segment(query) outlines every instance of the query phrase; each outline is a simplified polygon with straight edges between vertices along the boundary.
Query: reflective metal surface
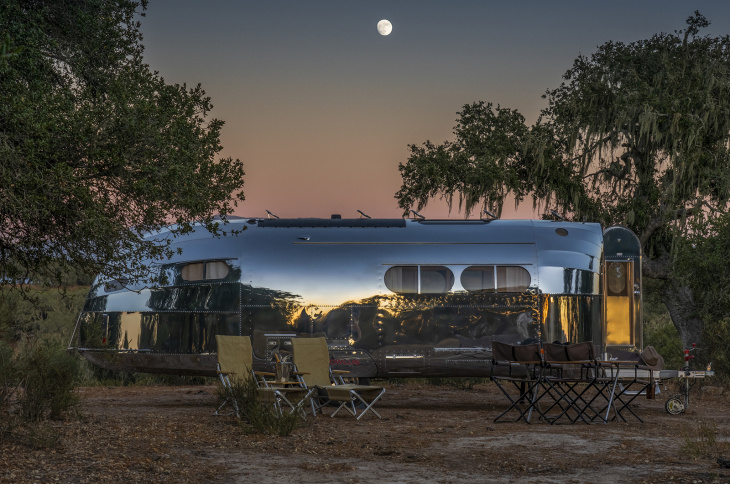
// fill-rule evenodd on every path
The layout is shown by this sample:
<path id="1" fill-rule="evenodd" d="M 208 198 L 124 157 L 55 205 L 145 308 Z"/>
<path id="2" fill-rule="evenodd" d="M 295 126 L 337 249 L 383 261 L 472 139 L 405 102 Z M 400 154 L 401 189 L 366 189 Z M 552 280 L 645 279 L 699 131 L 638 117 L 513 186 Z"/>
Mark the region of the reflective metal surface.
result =
<path id="1" fill-rule="evenodd" d="M 255 367 L 272 369 L 273 354 L 289 352 L 291 337 L 327 336 L 333 365 L 361 377 L 408 375 L 489 375 L 492 340 L 515 343 L 528 340 L 604 342 L 602 286 L 603 235 L 599 224 L 520 220 L 469 221 L 346 219 L 310 219 L 276 220 L 244 219 L 231 222 L 232 228 L 246 228 L 239 235 L 213 238 L 203 229 L 173 240 L 173 249 L 182 248 L 182 253 L 156 267 L 168 282 L 164 287 L 123 289 L 97 280 L 80 317 L 71 343 L 97 364 L 116 368 L 215 375 L 215 334 L 239 334 L 252 336 Z"/>

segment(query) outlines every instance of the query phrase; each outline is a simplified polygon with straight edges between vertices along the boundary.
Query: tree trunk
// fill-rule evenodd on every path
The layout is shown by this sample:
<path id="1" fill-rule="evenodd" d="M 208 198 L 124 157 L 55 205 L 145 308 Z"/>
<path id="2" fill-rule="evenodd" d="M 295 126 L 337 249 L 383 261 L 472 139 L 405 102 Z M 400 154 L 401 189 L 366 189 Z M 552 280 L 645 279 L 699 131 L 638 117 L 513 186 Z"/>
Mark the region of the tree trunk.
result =
<path id="1" fill-rule="evenodd" d="M 663 301 L 680 336 L 684 349 L 691 348 L 692 343 L 697 343 L 699 346 L 704 329 L 704 322 L 697 312 L 690 288 L 685 285 L 680 285 L 673 281 L 669 281 L 666 286 L 663 297 Z"/>

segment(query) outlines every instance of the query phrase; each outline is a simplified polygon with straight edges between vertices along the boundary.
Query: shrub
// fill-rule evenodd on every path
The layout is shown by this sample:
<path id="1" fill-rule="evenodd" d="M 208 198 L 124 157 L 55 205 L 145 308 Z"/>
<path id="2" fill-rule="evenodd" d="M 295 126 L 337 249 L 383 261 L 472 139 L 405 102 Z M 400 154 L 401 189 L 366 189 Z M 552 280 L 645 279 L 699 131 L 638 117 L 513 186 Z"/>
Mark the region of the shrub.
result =
<path id="1" fill-rule="evenodd" d="M 282 436 L 288 436 L 301 424 L 300 416 L 296 413 L 290 413 L 285 410 L 280 414 L 271 403 L 262 401 L 258 385 L 254 377 L 250 376 L 246 378 L 231 379 L 230 387 L 218 386 L 219 405 L 224 402 L 238 409 L 240 421 L 254 432 Z"/>
<path id="2" fill-rule="evenodd" d="M 154 385 L 177 386 L 206 385 L 214 384 L 215 380 L 212 377 L 184 375 L 168 374 L 138 373 L 134 373 L 133 376 L 132 384 L 141 385 Z"/>
<path id="3" fill-rule="evenodd" d="M 26 293 L 4 290 L 0 285 L 0 339 L 13 342 L 20 342 L 24 337 L 31 336 L 35 338 L 61 345 L 67 344 L 73 330 L 76 319 L 83 306 L 89 287 L 57 288 L 28 288 Z"/>
<path id="4" fill-rule="evenodd" d="M 35 448 L 57 445 L 60 438 L 56 430 L 42 424 L 46 419 L 58 419 L 77 408 L 78 397 L 75 391 L 75 382 L 79 362 L 59 348 L 48 343 L 40 344 L 33 342 L 23 345 L 17 356 L 6 343 L 0 341 L 0 441 L 11 437 L 19 443 Z"/>
<path id="5" fill-rule="evenodd" d="M 0 339 L 0 442 L 2 442 L 5 436 L 9 435 L 12 431 L 14 427 L 14 419 L 10 418 L 13 403 L 17 388 L 15 376 L 13 354 L 13 350 Z"/>
<path id="6" fill-rule="evenodd" d="M 711 362 L 716 375 L 720 382 L 726 384 L 730 381 L 730 351 L 728 348 L 728 341 L 730 341 L 730 317 L 726 317 L 721 319 L 708 319 L 705 326 L 705 334 L 703 338 L 703 345 L 698 356 L 699 361 L 705 364 Z"/>
<path id="7" fill-rule="evenodd" d="M 78 360 L 65 352 L 62 348 L 46 343 L 40 344 L 32 342 L 25 345 L 21 353 L 17 356 L 14 373 L 20 389 L 15 402 L 15 410 L 20 418 L 25 421 L 36 422 L 48 419 L 59 419 L 69 412 L 76 409 L 79 401 L 75 388 L 75 384 L 78 373 Z"/>
<path id="8" fill-rule="evenodd" d="M 666 317 L 654 319 L 646 319 L 644 322 L 644 346 L 653 346 L 664 359 L 664 369 L 680 369 L 685 365 L 683 357 L 683 349 L 681 340 L 679 334 L 668 315 Z"/>
<path id="9" fill-rule="evenodd" d="M 704 421 L 700 421 L 698 426 L 690 428 L 686 428 L 683 433 L 684 441 L 681 447 L 681 451 L 686 454 L 696 458 L 715 458 L 723 454 L 727 451 L 728 447 L 726 436 L 717 436 L 717 425 L 713 423 L 708 423 Z"/>

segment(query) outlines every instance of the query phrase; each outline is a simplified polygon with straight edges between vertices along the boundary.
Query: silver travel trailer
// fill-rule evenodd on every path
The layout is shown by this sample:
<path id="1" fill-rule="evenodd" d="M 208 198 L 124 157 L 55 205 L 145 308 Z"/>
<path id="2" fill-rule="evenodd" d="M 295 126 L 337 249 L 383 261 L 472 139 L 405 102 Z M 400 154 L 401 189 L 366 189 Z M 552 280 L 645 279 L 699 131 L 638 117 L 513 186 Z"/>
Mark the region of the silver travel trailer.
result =
<path id="1" fill-rule="evenodd" d="M 216 375 L 216 334 L 252 336 L 256 368 L 271 368 L 275 353 L 286 354 L 292 337 L 326 336 L 333 368 L 349 370 L 354 377 L 453 376 L 489 376 L 492 340 L 514 343 L 536 340 L 568 342 L 591 341 L 604 350 L 641 348 L 641 257 L 639 241 L 629 229 L 617 226 L 602 230 L 600 224 L 534 220 L 333 219 L 235 219 L 226 227 L 242 231 L 236 236 L 214 237 L 203 228 L 172 240 L 172 247 L 182 252 L 155 266 L 167 282 L 159 287 L 125 287 L 116 281 L 97 280 L 89 294 L 69 345 L 95 364 L 110 369 L 211 376 Z M 165 238 L 164 231 L 152 237 Z"/>

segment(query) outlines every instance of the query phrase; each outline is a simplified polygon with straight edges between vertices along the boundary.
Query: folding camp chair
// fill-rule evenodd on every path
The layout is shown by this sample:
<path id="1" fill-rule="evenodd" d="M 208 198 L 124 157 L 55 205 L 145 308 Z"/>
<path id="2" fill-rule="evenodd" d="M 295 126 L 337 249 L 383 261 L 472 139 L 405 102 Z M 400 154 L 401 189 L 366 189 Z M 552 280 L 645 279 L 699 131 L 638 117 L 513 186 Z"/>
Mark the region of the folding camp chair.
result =
<path id="1" fill-rule="evenodd" d="M 600 363 L 605 367 L 606 379 L 613 382 L 611 396 L 614 413 L 613 420 L 620 419 L 625 422 L 629 413 L 640 422 L 644 422 L 632 408 L 637 397 L 643 395 L 648 399 L 653 399 L 658 385 L 653 374 L 663 368 L 664 363 L 663 359 L 652 346 L 648 346 L 643 351 L 611 350 L 611 360 Z M 608 410 L 605 417 L 608 418 Z"/>
<path id="2" fill-rule="evenodd" d="M 510 403 L 509 407 L 495 418 L 493 422 L 497 422 L 506 415 L 514 411 L 518 414 L 515 422 L 521 420 L 529 423 L 534 410 L 540 411 L 537 406 L 542 375 L 544 368 L 542 362 L 539 344 L 515 345 L 492 341 L 492 366 L 491 379 L 508 399 Z"/>
<path id="3" fill-rule="evenodd" d="M 330 417 L 334 417 L 343 407 L 359 420 L 370 410 L 381 419 L 383 417 L 372 407 L 382 396 L 385 392 L 385 388 L 380 386 L 363 385 L 344 383 L 342 375 L 349 372 L 330 370 L 330 361 L 326 338 L 292 338 L 293 360 L 296 370 L 296 375 L 301 378 L 308 388 L 315 388 L 321 392 L 321 399 L 328 401 L 339 403 L 339 406 Z M 359 403 L 365 406 L 358 416 L 357 409 Z"/>
<path id="4" fill-rule="evenodd" d="M 304 403 L 310 399 L 314 390 L 306 388 L 303 382 L 298 380 L 281 382 L 273 380 L 275 373 L 252 371 L 253 361 L 251 342 L 249 336 L 238 336 L 216 335 L 218 363 L 217 364 L 219 377 L 225 389 L 230 390 L 235 379 L 243 379 L 251 377 L 255 379 L 258 389 L 257 393 L 262 402 L 271 403 L 279 414 L 282 414 L 282 406 L 288 407 L 291 412 L 299 412 L 304 417 Z M 228 397 L 216 411 L 216 415 L 230 401 L 234 408 L 236 415 L 240 416 L 238 404 L 234 398 Z"/>
<path id="5" fill-rule="evenodd" d="M 606 395 L 606 382 L 598 377 L 595 347 L 592 341 L 571 344 L 549 343 L 543 344 L 543 348 L 546 370 L 544 381 L 546 390 L 552 398 L 554 402 L 550 407 L 546 408 L 543 417 L 554 424 L 564 418 L 573 424 L 579 420 L 589 423 L 598 418 L 605 421 L 596 405 L 601 404 Z"/>

